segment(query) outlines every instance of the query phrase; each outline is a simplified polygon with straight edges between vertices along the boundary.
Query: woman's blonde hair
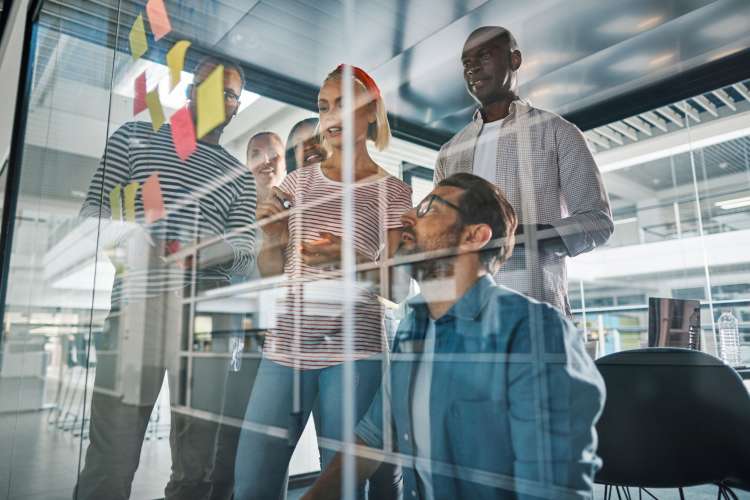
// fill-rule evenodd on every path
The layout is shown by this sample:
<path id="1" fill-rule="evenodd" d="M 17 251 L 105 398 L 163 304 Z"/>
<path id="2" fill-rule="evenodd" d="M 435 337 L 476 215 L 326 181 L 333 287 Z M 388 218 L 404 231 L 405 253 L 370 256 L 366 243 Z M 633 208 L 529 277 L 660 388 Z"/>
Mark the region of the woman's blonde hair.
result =
<path id="1" fill-rule="evenodd" d="M 365 92 L 370 96 L 371 100 L 375 105 L 375 115 L 376 121 L 368 125 L 367 138 L 374 142 L 375 146 L 378 151 L 383 151 L 388 147 L 391 137 L 391 133 L 385 105 L 379 89 L 372 78 L 365 71 L 358 67 L 352 66 L 352 75 L 354 79 Z M 336 79 L 340 80 L 343 76 L 344 65 L 342 64 L 327 75 L 323 83 Z"/>

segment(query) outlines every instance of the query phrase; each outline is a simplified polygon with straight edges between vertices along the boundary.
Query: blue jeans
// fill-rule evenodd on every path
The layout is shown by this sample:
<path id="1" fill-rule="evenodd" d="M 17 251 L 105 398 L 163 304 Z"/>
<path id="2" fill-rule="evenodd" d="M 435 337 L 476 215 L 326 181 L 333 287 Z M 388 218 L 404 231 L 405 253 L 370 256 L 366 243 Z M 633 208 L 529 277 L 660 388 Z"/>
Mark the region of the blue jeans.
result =
<path id="1" fill-rule="evenodd" d="M 293 403 L 292 394 L 294 379 L 294 370 L 263 358 L 261 362 L 245 416 L 245 421 L 250 425 L 270 426 L 275 429 L 250 429 L 243 427 L 240 436 L 235 466 L 235 500 L 258 499 L 278 499 L 284 487 L 288 464 L 299 435 L 289 440 L 287 433 Z M 301 421 L 302 427 L 306 423 L 317 398 L 320 411 L 319 419 L 320 427 L 316 428 L 318 436 L 338 441 L 342 441 L 343 413 L 343 364 L 326 368 L 300 371 Z M 381 383 L 382 361 L 378 356 L 354 362 L 355 424 L 365 413 Z M 386 483 L 387 487 L 379 486 L 378 498 L 396 498 L 400 496 L 401 476 L 400 470 L 390 466 L 384 466 L 378 474 L 387 476 L 379 483 Z M 327 466 L 336 454 L 336 450 L 321 448 L 322 468 Z M 358 492 L 359 498 L 365 499 L 365 485 Z"/>

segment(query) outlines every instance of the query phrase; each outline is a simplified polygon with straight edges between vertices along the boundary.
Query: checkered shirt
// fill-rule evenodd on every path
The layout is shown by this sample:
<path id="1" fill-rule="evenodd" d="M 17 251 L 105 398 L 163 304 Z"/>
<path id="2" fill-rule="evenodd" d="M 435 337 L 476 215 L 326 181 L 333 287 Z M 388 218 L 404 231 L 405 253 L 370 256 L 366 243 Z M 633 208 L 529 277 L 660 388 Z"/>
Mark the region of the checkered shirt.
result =
<path id="1" fill-rule="evenodd" d="M 605 243 L 614 231 L 609 200 L 598 168 L 581 132 L 577 127 L 556 114 L 533 107 L 519 98 L 511 104 L 509 114 L 498 131 L 496 162 L 496 185 L 500 187 L 517 213 L 520 224 L 550 224 L 559 233 L 571 257 L 591 250 Z M 532 253 L 529 244 L 517 249 L 495 277 L 497 282 L 541 301 L 548 302 L 570 316 L 570 307 L 567 294 L 566 256 Z M 461 172 L 473 173 L 474 151 L 484 123 L 481 113 L 477 110 L 472 121 L 440 149 L 433 177 L 436 183 L 449 176 Z"/>

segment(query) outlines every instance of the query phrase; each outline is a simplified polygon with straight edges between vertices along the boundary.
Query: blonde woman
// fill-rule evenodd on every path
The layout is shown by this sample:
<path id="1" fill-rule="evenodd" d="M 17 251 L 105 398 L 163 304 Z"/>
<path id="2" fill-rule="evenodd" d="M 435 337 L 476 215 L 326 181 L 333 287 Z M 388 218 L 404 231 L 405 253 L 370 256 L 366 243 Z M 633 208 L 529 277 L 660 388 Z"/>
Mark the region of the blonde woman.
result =
<path id="1" fill-rule="evenodd" d="M 291 172 L 269 200 L 258 204 L 257 215 L 264 233 L 264 241 L 258 262 L 262 275 L 287 274 L 289 284 L 286 298 L 278 314 L 277 327 L 268 334 L 264 346 L 264 355 L 247 409 L 236 462 L 236 499 L 278 498 L 283 487 L 285 471 L 302 427 L 317 398 L 321 425 L 317 437 L 342 441 L 344 396 L 348 388 L 344 387 L 342 362 L 352 360 L 354 372 L 354 417 L 356 421 L 365 413 L 381 381 L 382 353 L 387 350 L 383 328 L 383 310 L 374 291 L 358 285 L 353 300 L 354 331 L 344 331 L 341 279 L 336 270 L 340 269 L 343 228 L 343 124 L 342 83 L 351 84 L 354 90 L 353 132 L 354 170 L 352 227 L 350 231 L 358 263 L 374 262 L 393 253 L 400 241 L 401 215 L 411 208 L 411 188 L 376 164 L 368 153 L 367 142 L 372 141 L 377 149 L 386 149 L 390 138 L 390 130 L 380 90 L 370 76 L 359 68 L 352 68 L 353 82 L 343 82 L 344 68 L 340 66 L 327 76 L 319 92 L 319 132 L 328 156 L 323 162 Z M 336 451 L 321 445 L 323 468 L 332 458 Z M 288 436 L 278 437 L 271 429 L 289 429 Z M 350 336 L 352 351 L 344 352 L 345 335 Z M 364 486 L 358 493 L 364 499 Z"/>

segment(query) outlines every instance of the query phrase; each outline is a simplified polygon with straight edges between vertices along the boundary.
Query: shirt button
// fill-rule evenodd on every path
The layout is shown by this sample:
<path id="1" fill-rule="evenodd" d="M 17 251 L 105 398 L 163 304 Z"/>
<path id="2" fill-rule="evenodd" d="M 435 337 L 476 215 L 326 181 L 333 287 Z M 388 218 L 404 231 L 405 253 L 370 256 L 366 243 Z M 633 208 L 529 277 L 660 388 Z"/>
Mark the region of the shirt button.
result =
<path id="1" fill-rule="evenodd" d="M 414 490 L 411 490 L 411 493 L 412 497 L 416 497 L 417 495 L 417 494 L 416 490 L 412 489 Z"/>
<path id="2" fill-rule="evenodd" d="M 403 439 L 407 441 L 409 440 L 409 436 L 408 433 L 405 433 L 403 437 L 405 438 Z"/>

